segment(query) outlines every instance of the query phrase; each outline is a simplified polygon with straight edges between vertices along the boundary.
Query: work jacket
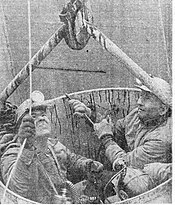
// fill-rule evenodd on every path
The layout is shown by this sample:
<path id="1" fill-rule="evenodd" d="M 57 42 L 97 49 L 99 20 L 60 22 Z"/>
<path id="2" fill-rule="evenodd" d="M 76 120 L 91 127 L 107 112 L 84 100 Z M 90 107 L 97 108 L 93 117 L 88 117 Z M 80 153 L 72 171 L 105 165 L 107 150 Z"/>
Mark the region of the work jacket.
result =
<path id="1" fill-rule="evenodd" d="M 154 163 L 146 164 L 144 167 L 143 172 L 144 172 L 149 175 L 152 180 L 154 181 L 154 185 L 157 186 L 162 183 L 171 178 L 172 178 L 172 163 L 161 163 L 157 162 L 159 163 Z"/>
<path id="2" fill-rule="evenodd" d="M 137 112 L 137 108 L 132 111 L 124 118 L 117 121 L 114 125 L 114 132 L 112 137 L 107 137 L 102 140 L 105 146 L 105 150 L 107 158 L 108 158 L 112 164 L 115 160 L 122 159 L 126 162 L 128 166 L 132 166 L 136 168 L 140 168 L 143 169 L 144 165 L 150 163 L 156 162 L 160 162 L 164 163 L 171 162 L 171 147 L 172 143 L 171 122 L 171 118 L 169 118 L 163 122 L 154 120 L 143 123 L 139 118 Z"/>
<path id="3" fill-rule="evenodd" d="M 24 197 L 37 202 L 42 203 L 54 203 L 54 200 L 56 193 L 54 190 L 55 187 L 57 192 L 60 196 L 62 191 L 65 186 L 65 182 L 67 179 L 67 170 L 78 170 L 82 175 L 82 173 L 86 174 L 87 163 L 92 160 L 73 153 L 62 144 L 58 140 L 48 139 L 48 148 L 46 153 L 39 152 L 36 150 L 32 150 L 24 149 L 21 156 L 18 161 L 10 179 L 9 188 L 16 193 Z M 8 178 L 11 173 L 18 155 L 20 147 L 20 144 L 16 143 L 11 143 L 6 149 L 6 150 L 2 156 L 1 161 L 2 171 L 2 175 L 5 185 Z"/>

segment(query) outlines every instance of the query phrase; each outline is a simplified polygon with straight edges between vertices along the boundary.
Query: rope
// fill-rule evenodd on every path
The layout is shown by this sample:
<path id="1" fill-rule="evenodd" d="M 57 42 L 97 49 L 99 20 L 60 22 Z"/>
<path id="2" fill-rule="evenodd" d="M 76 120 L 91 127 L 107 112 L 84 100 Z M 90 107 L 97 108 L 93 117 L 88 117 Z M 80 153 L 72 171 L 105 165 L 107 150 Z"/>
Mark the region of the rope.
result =
<path id="1" fill-rule="evenodd" d="M 161 4 L 160 0 L 158 0 L 158 9 L 160 21 L 160 25 L 162 32 L 163 37 L 163 41 L 165 53 L 166 63 L 167 67 L 167 71 L 168 77 L 171 83 L 171 68 L 170 70 L 168 55 L 167 46 L 165 33 L 163 20 L 162 13 Z"/>
<path id="2" fill-rule="evenodd" d="M 2 4 L 1 2 L 0 8 L 1 6 L 0 10 L 1 10 L 0 12 L 2 12 L 1 21 L 3 25 L 3 30 L 5 38 L 5 41 L 6 45 L 10 45 L 9 37 L 8 32 L 8 24 L 6 20 L 5 19 L 5 12 Z M 14 79 L 15 75 L 15 67 L 13 63 L 13 56 L 12 54 L 11 47 L 9 46 L 6 47 L 8 53 L 9 59 L 9 61 L 8 59 L 10 65 L 8 66 L 7 67 L 9 73 L 11 73 L 11 75 Z M 17 95 L 18 99 L 22 100 L 21 98 L 21 94 L 20 96 L 19 91 L 17 91 Z"/>
<path id="3" fill-rule="evenodd" d="M 29 77 L 30 85 L 30 103 L 29 114 L 31 115 L 32 99 L 31 100 L 32 90 L 32 69 L 31 60 L 30 62 L 32 54 L 31 53 L 31 11 L 30 6 L 31 8 L 30 4 L 30 0 L 28 0 L 28 29 L 29 37 L 28 35 L 29 39 L 29 75 L 30 79 Z"/>

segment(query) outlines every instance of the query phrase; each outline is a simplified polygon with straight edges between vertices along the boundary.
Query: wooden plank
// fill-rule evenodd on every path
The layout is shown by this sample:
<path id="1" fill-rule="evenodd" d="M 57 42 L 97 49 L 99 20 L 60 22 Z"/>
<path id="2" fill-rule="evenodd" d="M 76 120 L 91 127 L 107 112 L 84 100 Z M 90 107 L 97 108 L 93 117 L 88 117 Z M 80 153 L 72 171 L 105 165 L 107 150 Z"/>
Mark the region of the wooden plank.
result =
<path id="1" fill-rule="evenodd" d="M 103 48 L 103 49 L 107 51 L 114 56 L 125 65 L 129 72 L 130 72 L 137 78 L 142 81 L 142 83 L 155 93 L 158 98 L 160 99 L 166 104 L 170 106 L 172 106 L 172 99 L 168 97 L 167 96 L 163 89 L 162 91 L 160 84 L 159 86 L 154 80 L 154 78 L 150 77 L 150 75 L 146 72 L 137 64 L 125 53 L 115 44 L 97 28 L 91 24 L 90 25 L 87 21 L 86 27 L 87 25 L 87 30 L 91 35 Z"/>
<path id="2" fill-rule="evenodd" d="M 24 67 L 15 77 L 6 87 L 1 93 L 0 96 L 0 101 L 3 102 L 7 100 L 7 99 L 17 88 L 29 75 L 29 64 L 34 65 L 38 65 L 42 62 L 41 61 L 45 59 L 49 54 L 59 43 L 63 38 L 64 36 L 64 30 L 65 26 L 64 25 L 58 29 L 48 40 L 42 47 L 32 58 Z M 34 67 L 33 66 L 32 71 L 36 68 Z"/>

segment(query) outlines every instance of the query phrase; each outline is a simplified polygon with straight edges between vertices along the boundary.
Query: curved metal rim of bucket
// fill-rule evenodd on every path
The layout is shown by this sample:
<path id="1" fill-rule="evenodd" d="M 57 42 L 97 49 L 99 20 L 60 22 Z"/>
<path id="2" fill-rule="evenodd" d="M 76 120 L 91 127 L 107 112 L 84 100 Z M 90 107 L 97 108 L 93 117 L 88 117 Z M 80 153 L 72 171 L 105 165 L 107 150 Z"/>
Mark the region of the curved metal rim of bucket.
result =
<path id="1" fill-rule="evenodd" d="M 118 202 L 115 203 L 118 204 L 123 203 L 121 204 L 127 203 L 132 200 L 139 198 L 137 197 L 142 198 L 142 196 L 146 195 L 157 190 L 158 189 L 159 189 L 163 186 L 164 186 L 169 183 L 171 182 L 172 184 L 172 178 L 169 179 L 159 185 L 148 191 L 134 197 L 132 197 L 128 199 Z"/>
<path id="2" fill-rule="evenodd" d="M 137 91 L 139 92 L 140 90 L 136 88 L 127 88 L 121 87 L 115 88 L 117 87 L 114 87 L 110 88 L 100 88 L 87 90 L 74 92 L 73 93 L 69 93 L 70 97 L 72 95 L 77 95 L 85 93 L 95 92 L 108 90 L 112 90 L 125 91 L 123 90 L 130 91 Z M 138 197 L 140 198 L 145 195 L 155 191 L 165 185 L 171 182 L 172 180 L 172 178 L 170 178 L 170 179 L 161 184 L 154 188 L 148 191 L 134 197 L 124 200 L 120 202 L 116 202 L 116 204 L 124 203 L 128 203 L 130 201 L 138 198 Z M 7 190 L 8 193 L 13 195 L 19 198 L 20 198 L 25 201 L 28 202 L 35 204 L 40 204 L 36 202 L 25 198 L 19 195 L 8 189 Z M 66 97 L 64 96 L 66 95 L 62 95 L 59 97 L 48 100 L 45 101 L 46 104 L 52 102 L 57 101 L 55 100 L 59 100 Z M 5 186 L 0 180 L 0 187 L 1 185 L 4 189 L 5 187 Z"/>
<path id="3" fill-rule="evenodd" d="M 155 191 L 165 185 L 171 182 L 172 182 L 172 178 L 169 179 L 156 187 L 148 191 L 134 197 L 124 200 L 120 202 L 116 202 L 116 204 L 120 204 L 120 203 L 124 204 L 122 203 L 127 203 L 132 200 L 137 199 L 138 197 L 140 198 L 145 195 Z M 19 195 L 8 189 L 7 190 L 8 193 L 13 195 L 18 198 L 20 198 L 25 201 L 28 202 L 32 203 L 33 204 L 40 204 L 36 202 L 23 197 Z M 5 186 L 0 180 L 0 187 L 1 185 L 4 189 L 5 187 Z"/>
<path id="4" fill-rule="evenodd" d="M 7 193 L 12 195 L 23 200 L 24 200 L 25 203 L 25 201 L 31 204 L 39 204 L 39 203 L 31 200 L 23 197 L 17 194 L 9 189 L 7 189 Z M 4 188 L 5 190 L 5 185 L 1 182 L 3 181 L 0 181 L 0 186 Z"/>
<path id="5" fill-rule="evenodd" d="M 125 91 L 123 90 L 130 91 L 135 91 L 140 92 L 140 89 L 136 88 L 127 88 L 121 87 L 115 88 L 117 87 L 114 87 L 110 88 L 99 88 L 87 90 L 74 92 L 73 93 L 69 93 L 70 97 L 72 95 L 77 95 L 86 93 L 95 92 L 108 90 L 112 90 Z M 48 100 L 45 101 L 45 104 L 48 104 L 57 100 L 59 100 L 66 97 L 64 96 L 66 95 L 61 95 L 61 96 Z"/>

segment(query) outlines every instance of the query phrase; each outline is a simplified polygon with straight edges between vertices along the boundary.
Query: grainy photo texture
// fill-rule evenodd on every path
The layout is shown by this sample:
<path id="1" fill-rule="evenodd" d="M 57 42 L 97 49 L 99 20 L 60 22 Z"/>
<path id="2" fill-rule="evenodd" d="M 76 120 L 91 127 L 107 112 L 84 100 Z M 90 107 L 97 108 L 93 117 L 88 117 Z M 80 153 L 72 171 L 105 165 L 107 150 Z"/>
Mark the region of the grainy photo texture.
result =
<path id="1" fill-rule="evenodd" d="M 135 204 L 172 203 L 172 39 L 172 0 L 41 0 L 0 0 L 0 129 L 0 204 L 35 204 L 39 203 L 48 204 Z"/>

